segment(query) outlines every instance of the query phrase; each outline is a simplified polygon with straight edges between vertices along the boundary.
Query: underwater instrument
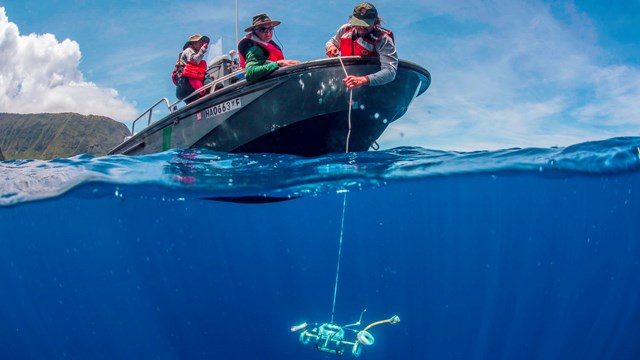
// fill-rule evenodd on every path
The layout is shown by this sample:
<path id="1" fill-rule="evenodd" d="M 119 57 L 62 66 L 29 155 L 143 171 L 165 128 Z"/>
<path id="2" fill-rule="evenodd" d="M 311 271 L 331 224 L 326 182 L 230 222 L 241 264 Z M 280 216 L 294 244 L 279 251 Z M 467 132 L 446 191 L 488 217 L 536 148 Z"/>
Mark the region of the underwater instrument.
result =
<path id="1" fill-rule="evenodd" d="M 299 337 L 299 341 L 304 345 L 312 344 L 317 350 L 340 356 L 344 355 L 348 351 L 355 357 L 360 356 L 363 346 L 372 346 L 376 340 L 368 330 L 375 326 L 388 323 L 392 324 L 400 322 L 400 318 L 396 315 L 392 316 L 391 318 L 375 322 L 370 324 L 363 329 L 359 330 L 352 328 L 360 325 L 365 309 L 362 313 L 359 321 L 353 324 L 342 326 L 332 323 L 314 324 L 310 330 L 306 322 L 290 328 L 293 333 L 301 330 Z M 355 333 L 355 337 L 352 336 L 347 339 L 346 330 Z"/>
<path id="2" fill-rule="evenodd" d="M 344 355 L 347 350 L 355 357 L 359 357 L 363 346 L 370 346 L 374 344 L 375 339 L 369 331 L 372 327 L 387 323 L 392 324 L 400 322 L 400 318 L 396 314 L 388 319 L 377 321 L 370 324 L 361 330 L 355 329 L 360 325 L 366 309 L 363 310 L 358 321 L 352 324 L 341 326 L 334 323 L 334 319 L 338 285 L 344 230 L 344 226 L 347 192 L 344 191 L 341 225 L 339 241 L 337 265 L 330 322 L 319 324 L 315 323 L 310 330 L 306 322 L 291 327 L 291 332 L 297 332 L 301 330 L 299 337 L 299 341 L 304 345 L 313 344 L 317 350 L 336 355 Z M 345 152 L 349 153 L 349 142 L 351 130 L 351 110 L 353 106 L 352 93 L 352 89 L 350 89 L 348 119 L 348 129 L 345 146 Z M 343 63 L 341 56 L 338 56 L 346 77 L 349 76 Z M 355 337 L 348 338 L 345 336 L 346 330 L 355 333 Z"/>

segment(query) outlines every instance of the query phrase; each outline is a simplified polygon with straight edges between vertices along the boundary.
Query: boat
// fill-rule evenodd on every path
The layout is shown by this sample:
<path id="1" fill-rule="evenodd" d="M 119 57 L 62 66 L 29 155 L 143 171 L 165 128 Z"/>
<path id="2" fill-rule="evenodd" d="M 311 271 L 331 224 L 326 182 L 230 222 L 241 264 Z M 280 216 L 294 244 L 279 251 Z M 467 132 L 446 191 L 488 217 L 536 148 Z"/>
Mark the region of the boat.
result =
<path id="1" fill-rule="evenodd" d="M 346 75 L 364 75 L 373 73 L 381 69 L 378 58 L 349 57 L 329 58 L 304 62 L 276 70 L 265 79 L 255 83 L 249 83 L 243 79 L 243 72 L 230 58 L 222 57 L 209 66 L 207 73 L 217 79 L 205 85 L 211 93 L 183 106 L 179 106 L 184 98 L 170 105 L 168 98 L 162 98 L 138 117 L 132 124 L 132 136 L 112 150 L 110 154 L 140 155 L 156 153 L 175 148 L 204 148 L 220 152 L 243 153 L 276 153 L 312 157 L 331 153 L 367 151 L 378 146 L 376 141 L 390 124 L 404 115 L 414 99 L 424 93 L 430 85 L 430 73 L 422 67 L 409 61 L 400 60 L 395 80 L 384 85 L 349 90 L 342 81 Z M 152 121 L 154 111 L 158 112 L 165 105 L 168 114 L 157 121 Z M 136 124 L 144 119 L 148 120 L 145 128 L 136 133 Z M 190 96 L 197 96 L 199 89 Z"/>

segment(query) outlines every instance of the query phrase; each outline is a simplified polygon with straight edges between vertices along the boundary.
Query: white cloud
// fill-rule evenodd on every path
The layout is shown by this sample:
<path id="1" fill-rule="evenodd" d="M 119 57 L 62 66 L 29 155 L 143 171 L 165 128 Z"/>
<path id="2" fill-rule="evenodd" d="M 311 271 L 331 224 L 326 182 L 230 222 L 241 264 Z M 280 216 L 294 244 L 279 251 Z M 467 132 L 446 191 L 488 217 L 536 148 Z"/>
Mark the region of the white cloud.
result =
<path id="1" fill-rule="evenodd" d="M 223 54 L 223 40 L 222 38 L 218 38 L 215 42 L 211 42 L 209 45 L 208 50 L 207 60 L 206 60 L 208 64 L 213 64 L 214 60 L 216 57 L 225 55 L 227 54 Z"/>
<path id="2" fill-rule="evenodd" d="M 121 98 L 115 89 L 101 88 L 91 82 L 85 80 L 78 68 L 81 58 L 81 53 L 77 42 L 68 39 L 58 42 L 53 34 L 37 34 L 21 35 L 17 25 L 9 21 L 4 7 L 0 7 L 0 112 L 22 113 L 69 112 L 107 116 L 119 120 L 135 118 L 137 112 L 132 104 Z"/>
<path id="3" fill-rule="evenodd" d="M 551 4 L 547 2 L 494 0 L 478 2 L 432 2 L 416 4 L 423 11 L 415 10 L 407 21 L 418 23 L 438 22 L 439 33 L 417 32 L 397 41 L 405 45 L 404 52 L 413 51 L 410 55 L 431 71 L 434 80 L 426 94 L 416 100 L 405 117 L 392 125 L 383 139 L 391 146 L 406 144 L 443 149 L 491 149 L 532 146 L 563 146 L 585 141 L 640 133 L 640 70 L 631 66 L 616 64 L 613 56 L 598 41 L 597 30 L 586 15 L 578 12 L 571 3 Z"/>
<path id="4" fill-rule="evenodd" d="M 632 129 L 636 135 L 640 133 L 640 69 L 619 65 L 613 65 L 596 69 L 589 77 L 589 82 L 592 88 L 591 96 L 588 103 L 576 109 L 573 114 L 582 124 L 599 125 L 604 122 L 611 126 L 624 126 Z"/>

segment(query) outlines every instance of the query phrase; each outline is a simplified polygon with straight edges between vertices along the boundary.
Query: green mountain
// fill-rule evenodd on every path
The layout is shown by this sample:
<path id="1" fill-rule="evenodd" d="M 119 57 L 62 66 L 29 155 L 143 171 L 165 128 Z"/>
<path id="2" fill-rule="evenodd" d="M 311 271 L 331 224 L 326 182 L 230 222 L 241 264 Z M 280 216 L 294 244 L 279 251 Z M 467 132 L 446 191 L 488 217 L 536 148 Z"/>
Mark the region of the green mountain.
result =
<path id="1" fill-rule="evenodd" d="M 13 159 L 42 159 L 63 158 L 81 154 L 89 154 L 97 156 L 106 155 L 109 151 L 122 142 L 125 136 L 131 135 L 129 129 L 123 124 L 107 117 L 91 115 L 87 116 L 73 113 L 16 114 L 0 113 L 0 158 Z"/>

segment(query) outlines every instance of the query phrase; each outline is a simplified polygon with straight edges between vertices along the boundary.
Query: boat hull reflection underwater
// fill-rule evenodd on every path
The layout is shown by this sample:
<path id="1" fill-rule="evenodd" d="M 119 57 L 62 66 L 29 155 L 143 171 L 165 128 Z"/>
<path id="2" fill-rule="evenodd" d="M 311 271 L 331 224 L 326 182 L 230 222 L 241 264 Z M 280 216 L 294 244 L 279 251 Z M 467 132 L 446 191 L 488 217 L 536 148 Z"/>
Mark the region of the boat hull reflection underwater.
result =
<path id="1" fill-rule="evenodd" d="M 238 153 L 279 153 L 303 156 L 312 156 L 349 151 L 366 151 L 373 146 L 389 124 L 404 115 L 412 101 L 428 89 L 431 79 L 429 72 L 418 65 L 400 60 L 396 80 L 381 86 L 367 86 L 353 90 L 351 103 L 349 90 L 342 81 L 346 72 L 351 75 L 365 75 L 378 71 L 381 65 L 376 58 L 345 57 L 311 61 L 279 69 L 264 80 L 256 83 L 248 83 L 235 77 L 241 72 L 231 73 L 229 59 L 213 64 L 209 69 L 221 85 L 213 84 L 211 93 L 179 109 L 164 98 L 155 105 L 164 101 L 169 109 L 169 115 L 151 124 L 153 106 L 139 118 L 149 114 L 148 126 L 112 150 L 110 154 L 136 155 L 157 153 L 173 148 L 206 148 L 214 151 Z"/>

